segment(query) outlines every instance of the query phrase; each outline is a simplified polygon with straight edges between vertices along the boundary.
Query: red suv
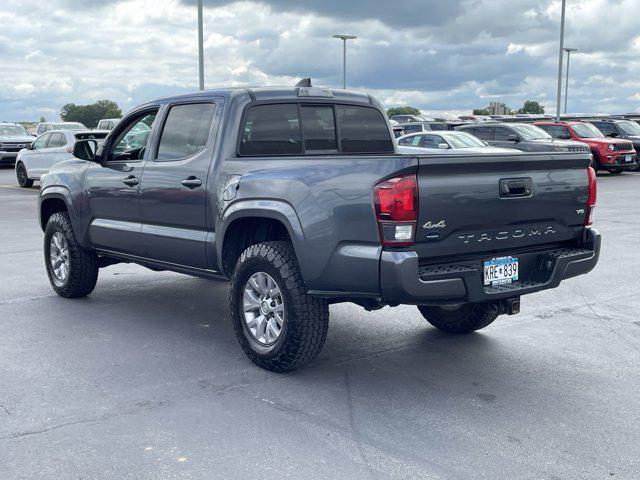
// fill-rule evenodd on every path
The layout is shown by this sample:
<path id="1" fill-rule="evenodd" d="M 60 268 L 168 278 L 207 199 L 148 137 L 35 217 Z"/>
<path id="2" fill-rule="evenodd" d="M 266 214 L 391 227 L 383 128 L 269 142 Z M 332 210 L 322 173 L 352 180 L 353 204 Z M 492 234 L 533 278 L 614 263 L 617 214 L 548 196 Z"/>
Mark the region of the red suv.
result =
<path id="1" fill-rule="evenodd" d="M 613 174 L 618 174 L 626 170 L 634 169 L 637 165 L 637 159 L 636 152 L 631 141 L 606 137 L 601 131 L 589 123 L 577 121 L 563 121 L 559 122 L 543 121 L 533 123 L 555 138 L 561 139 L 576 140 L 589 145 L 593 155 L 593 166 L 596 170 L 606 170 Z"/>

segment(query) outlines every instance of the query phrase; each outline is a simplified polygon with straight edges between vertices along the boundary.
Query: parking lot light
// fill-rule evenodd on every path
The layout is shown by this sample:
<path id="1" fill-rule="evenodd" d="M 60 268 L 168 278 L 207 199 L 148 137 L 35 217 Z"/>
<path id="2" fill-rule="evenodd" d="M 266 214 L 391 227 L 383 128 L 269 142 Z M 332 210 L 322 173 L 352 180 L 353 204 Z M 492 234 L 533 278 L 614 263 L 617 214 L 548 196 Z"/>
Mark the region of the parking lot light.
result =
<path id="1" fill-rule="evenodd" d="M 357 39 L 357 36 L 353 35 L 337 34 L 333 34 L 333 38 L 341 39 L 343 42 L 343 89 L 346 89 L 346 44 L 347 40 Z"/>
<path id="2" fill-rule="evenodd" d="M 560 120 L 561 102 L 561 96 L 562 76 L 564 49 L 564 36 L 565 20 L 566 4 L 566 0 L 562 0 L 561 13 L 560 39 L 559 42 L 559 62 L 558 67 L 557 90 L 556 113 L 556 121 L 559 122 Z"/>
<path id="3" fill-rule="evenodd" d="M 564 50 L 567 54 L 566 80 L 565 87 L 565 98 L 564 113 L 567 114 L 568 93 L 569 79 L 570 57 L 571 53 L 579 50 L 576 48 L 565 47 Z"/>

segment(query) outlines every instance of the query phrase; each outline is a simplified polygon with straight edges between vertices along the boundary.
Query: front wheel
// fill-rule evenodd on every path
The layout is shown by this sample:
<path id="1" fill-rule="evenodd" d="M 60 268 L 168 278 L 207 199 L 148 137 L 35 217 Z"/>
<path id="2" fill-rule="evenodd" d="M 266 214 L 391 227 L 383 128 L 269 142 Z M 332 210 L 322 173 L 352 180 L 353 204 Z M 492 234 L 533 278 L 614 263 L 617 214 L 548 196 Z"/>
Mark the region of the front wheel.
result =
<path id="1" fill-rule="evenodd" d="M 51 284 L 55 292 L 62 297 L 71 298 L 83 297 L 91 293 L 95 287 L 99 271 L 98 258 L 95 252 L 82 248 L 78 243 L 75 237 L 70 220 L 66 212 L 53 213 L 46 224 L 44 240 L 44 256 L 47 273 Z"/>
<path id="2" fill-rule="evenodd" d="M 289 371 L 309 363 L 322 349 L 327 334 L 329 313 L 327 301 L 307 294 L 293 248 L 289 242 L 275 241 L 257 244 L 249 247 L 241 254 L 232 277 L 230 292 L 230 309 L 235 333 L 245 353 L 253 363 L 265 369 L 277 372 Z"/>
<path id="3" fill-rule="evenodd" d="M 16 165 L 16 175 L 19 186 L 23 188 L 30 188 L 33 186 L 34 180 L 30 179 L 27 172 L 26 168 L 22 162 L 21 162 Z"/>
<path id="4" fill-rule="evenodd" d="M 610 169 L 609 172 L 612 175 L 619 175 L 623 173 L 623 170 L 621 169 Z"/>
<path id="5" fill-rule="evenodd" d="M 469 303 L 455 306 L 418 306 L 419 311 L 429 323 L 440 330 L 450 333 L 459 334 L 467 333 L 484 328 L 493 322 L 498 317 L 498 305 L 494 303 Z"/>

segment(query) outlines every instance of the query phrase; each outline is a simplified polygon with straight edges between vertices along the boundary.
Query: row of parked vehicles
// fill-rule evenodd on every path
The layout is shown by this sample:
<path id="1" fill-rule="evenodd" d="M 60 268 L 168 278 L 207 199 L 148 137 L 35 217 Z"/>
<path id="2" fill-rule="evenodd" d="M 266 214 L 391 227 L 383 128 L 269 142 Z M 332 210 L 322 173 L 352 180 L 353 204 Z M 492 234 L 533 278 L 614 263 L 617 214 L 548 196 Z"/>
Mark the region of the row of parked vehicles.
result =
<path id="1" fill-rule="evenodd" d="M 491 120 L 449 122 L 429 120 L 414 116 L 397 116 L 390 119 L 395 123 L 394 128 L 400 152 L 412 154 L 436 150 L 445 151 L 454 151 L 463 149 L 467 152 L 478 152 L 483 150 L 487 153 L 499 153 L 501 148 L 504 154 L 514 150 L 533 152 L 538 151 L 558 152 L 563 151 L 586 151 L 591 153 L 593 166 L 596 171 L 604 170 L 614 174 L 619 174 L 626 170 L 639 170 L 640 160 L 637 152 L 640 152 L 640 125 L 633 120 L 610 118 L 588 118 L 577 120 L 563 120 L 558 122 L 548 119 L 521 117 L 531 122 L 503 122 Z M 398 123 L 397 120 L 407 120 L 407 117 L 412 117 L 409 123 Z"/>

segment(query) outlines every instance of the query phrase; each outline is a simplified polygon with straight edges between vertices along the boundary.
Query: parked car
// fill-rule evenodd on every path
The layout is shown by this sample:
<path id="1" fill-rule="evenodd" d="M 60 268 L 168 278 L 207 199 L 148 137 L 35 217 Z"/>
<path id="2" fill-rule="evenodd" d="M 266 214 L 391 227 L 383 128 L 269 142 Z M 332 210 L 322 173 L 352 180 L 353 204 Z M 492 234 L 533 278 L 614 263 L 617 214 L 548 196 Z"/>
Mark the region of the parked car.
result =
<path id="1" fill-rule="evenodd" d="M 496 147 L 513 148 L 518 150 L 531 152 L 536 151 L 561 152 L 565 151 L 582 152 L 590 152 L 589 146 L 584 143 L 568 140 L 561 140 L 555 139 L 542 129 L 532 124 L 520 123 L 484 122 L 480 124 L 472 124 L 456 127 L 456 130 L 470 133 L 479 138 Z"/>
<path id="2" fill-rule="evenodd" d="M 640 152 L 640 125 L 636 122 L 627 119 L 623 120 L 607 119 L 590 119 L 592 120 L 586 120 L 597 128 L 607 137 L 618 139 L 625 139 L 632 142 L 636 152 Z M 636 162 L 637 164 L 635 170 L 640 169 L 640 157 Z"/>
<path id="3" fill-rule="evenodd" d="M 120 120 L 120 118 L 111 118 L 109 119 L 101 119 L 98 123 L 96 129 L 99 130 L 105 130 L 109 131 L 113 129 L 117 124 Z"/>
<path id="4" fill-rule="evenodd" d="M 95 130 L 79 131 L 64 130 L 48 132 L 40 136 L 27 147 L 19 152 L 16 161 L 15 170 L 18 183 L 21 187 L 30 188 L 34 181 L 38 180 L 56 163 L 73 158 L 73 147 L 77 140 L 92 139 L 102 141 L 107 135 L 109 131 L 99 131 Z"/>
<path id="5" fill-rule="evenodd" d="M 38 136 L 46 132 L 54 130 L 88 130 L 88 128 L 81 123 L 77 122 L 43 122 L 38 124 L 36 130 L 36 135 Z"/>
<path id="6" fill-rule="evenodd" d="M 543 129 L 553 137 L 559 139 L 581 141 L 590 147 L 593 157 L 593 167 L 597 170 L 606 170 L 613 174 L 618 174 L 629 169 L 635 169 L 637 165 L 637 156 L 632 142 L 625 140 L 609 139 L 591 123 L 573 121 L 561 122 L 549 122 L 536 122 L 535 125 Z"/>
<path id="7" fill-rule="evenodd" d="M 382 106 L 367 94 L 309 87 L 309 81 L 296 88 L 234 88 L 166 98 L 145 104 L 128 113 L 98 148 L 95 139 L 75 142 L 75 159 L 57 163 L 42 179 L 38 213 L 44 234 L 44 260 L 52 288 L 62 297 L 83 297 L 94 289 L 100 268 L 117 262 L 133 262 L 158 270 L 170 270 L 202 277 L 231 280 L 229 310 L 236 335 L 246 355 L 259 366 L 274 371 L 288 371 L 314 359 L 326 340 L 330 303 L 353 302 L 369 310 L 402 304 L 417 305 L 420 313 L 435 327 L 451 333 L 466 333 L 485 327 L 502 314 L 518 313 L 520 295 L 557 287 L 562 280 L 591 271 L 599 257 L 600 235 L 590 227 L 596 198 L 595 172 L 589 168 L 590 153 L 527 154 L 459 156 L 399 155 Z M 128 149 L 124 137 L 138 124 L 152 125 L 144 146 Z"/>
<path id="8" fill-rule="evenodd" d="M 437 131 L 448 130 L 449 126 L 447 122 L 430 121 L 428 122 L 419 122 L 407 123 L 401 124 L 403 128 L 405 134 L 415 133 L 429 131 Z"/>
<path id="9" fill-rule="evenodd" d="M 31 144 L 33 138 L 23 126 L 19 124 L 7 122 L 0 122 L 0 165 L 14 165 L 17 156 L 19 151 Z"/>
<path id="10" fill-rule="evenodd" d="M 413 154 L 415 155 L 428 152 L 447 153 L 451 154 L 470 153 L 479 153 L 492 154 L 511 153 L 518 152 L 518 150 L 506 148 L 494 147 L 466 132 L 452 131 L 436 131 L 432 132 L 420 133 L 406 135 L 397 139 L 399 153 Z"/>
<path id="11" fill-rule="evenodd" d="M 405 123 L 420 122 L 431 121 L 435 120 L 431 117 L 420 115 L 396 115 L 390 118 L 392 120 L 396 121 L 401 124 Z"/>

